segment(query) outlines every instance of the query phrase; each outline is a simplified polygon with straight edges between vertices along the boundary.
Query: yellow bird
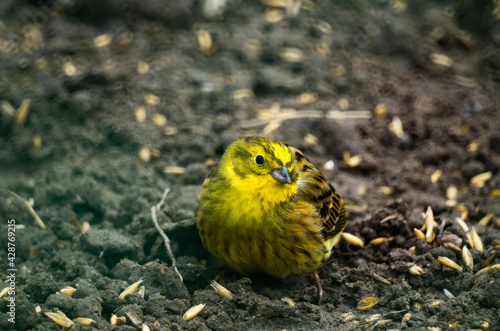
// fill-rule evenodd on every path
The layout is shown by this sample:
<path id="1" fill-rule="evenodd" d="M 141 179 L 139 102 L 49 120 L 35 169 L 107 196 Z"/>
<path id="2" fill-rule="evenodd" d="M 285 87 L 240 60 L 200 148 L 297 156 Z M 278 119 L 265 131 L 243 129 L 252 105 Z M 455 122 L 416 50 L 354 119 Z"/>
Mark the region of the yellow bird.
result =
<path id="1" fill-rule="evenodd" d="M 330 256 L 334 237 L 345 228 L 346 222 L 344 207 L 339 197 L 322 172 L 312 165 L 300 150 L 281 142 L 272 139 L 259 137 L 243 137 L 232 143 L 227 149 L 219 162 L 215 164 L 202 186 L 198 201 L 197 224 L 202 242 L 211 254 L 235 271 L 244 274 L 262 272 L 278 278 L 286 278 L 313 272 L 321 303 L 322 290 L 317 270 L 322 267 Z"/>

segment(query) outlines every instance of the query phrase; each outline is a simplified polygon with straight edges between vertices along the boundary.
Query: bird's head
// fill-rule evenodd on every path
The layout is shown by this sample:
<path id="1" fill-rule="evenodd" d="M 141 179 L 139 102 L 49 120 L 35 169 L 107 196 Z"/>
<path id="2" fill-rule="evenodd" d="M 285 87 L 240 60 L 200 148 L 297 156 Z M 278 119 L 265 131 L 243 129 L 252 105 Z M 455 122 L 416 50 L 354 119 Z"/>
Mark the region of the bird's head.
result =
<path id="1" fill-rule="evenodd" d="M 233 185 L 237 187 L 241 190 L 250 191 L 254 190 L 261 195 L 265 196 L 266 200 L 281 200 L 281 196 L 288 198 L 296 191 L 296 187 L 299 175 L 298 166 L 294 156 L 286 145 L 278 141 L 272 139 L 259 137 L 244 137 L 235 141 L 229 146 L 221 160 L 222 171 L 226 171 Z"/>

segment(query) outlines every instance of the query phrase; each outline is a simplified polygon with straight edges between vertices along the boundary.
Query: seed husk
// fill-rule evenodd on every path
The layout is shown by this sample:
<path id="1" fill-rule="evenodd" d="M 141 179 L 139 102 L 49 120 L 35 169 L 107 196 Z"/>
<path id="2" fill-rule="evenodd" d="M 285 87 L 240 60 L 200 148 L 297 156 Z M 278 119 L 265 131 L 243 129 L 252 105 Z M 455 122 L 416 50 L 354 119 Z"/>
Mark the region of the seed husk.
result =
<path id="1" fill-rule="evenodd" d="M 441 264 L 445 266 L 459 271 L 462 272 L 462 268 L 455 262 L 452 260 L 448 258 L 443 256 L 439 256 L 437 259 Z"/>
<path id="2" fill-rule="evenodd" d="M 482 241 L 480 237 L 474 227 L 472 227 L 471 230 L 471 234 L 473 245 L 472 247 L 480 251 L 481 253 L 484 250 Z"/>
<path id="3" fill-rule="evenodd" d="M 436 235 L 434 230 L 434 226 L 437 225 L 434 218 L 433 212 L 431 207 L 429 206 L 425 214 L 425 218 L 426 230 L 425 238 L 428 243 L 432 243 L 434 240 Z"/>
<path id="4" fill-rule="evenodd" d="M 481 266 L 486 267 L 490 265 L 491 263 L 495 258 L 497 254 L 496 250 L 495 252 L 494 250 L 489 257 L 485 260 L 481 261 L 480 264 Z"/>
<path id="5" fill-rule="evenodd" d="M 291 298 L 285 297 L 280 300 L 285 303 L 290 307 L 295 307 L 296 305 L 296 304 Z"/>
<path id="6" fill-rule="evenodd" d="M 478 225 L 485 227 L 489 224 L 494 215 L 495 214 L 491 213 L 483 217 L 478 223 Z"/>
<path id="7" fill-rule="evenodd" d="M 427 239 L 425 237 L 425 235 L 420 229 L 414 228 L 414 234 L 416 237 L 421 239 L 423 240 Z"/>
<path id="8" fill-rule="evenodd" d="M 466 234 L 469 230 L 469 228 L 465 222 L 462 218 L 457 217 L 456 219 L 455 217 L 455 220 L 459 225 Z"/>
<path id="9" fill-rule="evenodd" d="M 45 315 L 51 319 L 56 323 L 64 327 L 69 328 L 73 326 L 74 322 L 69 319 L 63 312 L 59 311 L 55 312 L 48 312 L 44 313 Z"/>
<path id="10" fill-rule="evenodd" d="M 408 269 L 410 270 L 408 270 L 411 275 L 415 275 L 416 276 L 420 275 L 424 273 L 424 271 L 421 267 L 417 265 L 413 265 L 413 266 Z"/>
<path id="11" fill-rule="evenodd" d="M 202 310 L 205 306 L 205 304 L 201 304 L 194 306 L 187 311 L 182 317 L 185 321 L 189 321 L 198 315 Z"/>
<path id="12" fill-rule="evenodd" d="M 431 176 L 431 181 L 432 183 L 436 183 L 440 178 L 442 175 L 442 171 L 440 170 L 436 170 Z"/>
<path id="13" fill-rule="evenodd" d="M 95 322 L 94 320 L 89 318 L 79 317 L 80 318 L 73 319 L 73 321 L 74 323 L 79 322 L 83 325 L 88 326 Z"/>
<path id="14" fill-rule="evenodd" d="M 351 234 L 350 233 L 342 232 L 342 234 L 341 234 L 343 239 L 352 245 L 364 248 L 364 243 L 362 239 Z"/>
<path id="15" fill-rule="evenodd" d="M 75 293 L 76 289 L 70 286 L 66 286 L 60 290 L 59 293 L 62 294 L 67 295 L 71 297 L 73 297 L 74 293 Z"/>
<path id="16" fill-rule="evenodd" d="M 381 237 L 371 240 L 368 244 L 370 245 L 377 246 L 383 244 L 384 242 L 388 242 L 393 241 L 393 238 Z"/>
<path id="17" fill-rule="evenodd" d="M 456 252 L 461 252 L 461 249 L 459 247 L 452 243 L 446 243 L 444 246 L 451 249 Z"/>
<path id="18" fill-rule="evenodd" d="M 140 329 L 142 328 L 142 324 L 143 324 L 142 320 L 135 312 L 131 311 L 132 312 L 127 312 L 126 315 L 130 321 L 133 325 Z"/>
<path id="19" fill-rule="evenodd" d="M 492 269 L 498 269 L 500 272 L 500 264 L 494 264 L 496 265 L 492 265 L 484 268 L 480 270 L 475 274 L 476 276 L 481 274 L 482 273 L 486 271 L 488 271 Z"/>
<path id="20" fill-rule="evenodd" d="M 140 283 L 142 283 L 143 280 L 141 278 L 140 280 L 134 283 L 125 289 L 119 296 L 119 297 L 122 302 L 126 300 L 125 299 L 126 295 L 134 293 L 137 289 Z"/>
<path id="21" fill-rule="evenodd" d="M 470 185 L 477 188 L 480 188 L 484 186 L 486 182 L 490 180 L 492 176 L 492 172 L 484 172 L 486 173 L 482 173 L 475 176 L 470 180 Z"/>
<path id="22" fill-rule="evenodd" d="M 368 297 L 359 301 L 357 305 L 357 310 L 367 310 L 371 308 L 377 304 L 378 303 L 378 299 L 374 297 Z"/>
<path id="23" fill-rule="evenodd" d="M 118 316 L 113 314 L 110 319 L 110 324 L 113 325 L 121 325 L 126 323 L 126 317 L 122 316 L 118 317 Z"/>
<path id="24" fill-rule="evenodd" d="M 467 246 L 464 245 L 462 249 L 462 259 L 465 265 L 472 271 L 473 271 L 473 260 L 472 255 L 467 247 Z"/>
<path id="25" fill-rule="evenodd" d="M 210 285 L 220 297 L 225 298 L 230 300 L 234 298 L 234 295 L 226 288 L 218 283 L 214 280 L 213 279 Z"/>

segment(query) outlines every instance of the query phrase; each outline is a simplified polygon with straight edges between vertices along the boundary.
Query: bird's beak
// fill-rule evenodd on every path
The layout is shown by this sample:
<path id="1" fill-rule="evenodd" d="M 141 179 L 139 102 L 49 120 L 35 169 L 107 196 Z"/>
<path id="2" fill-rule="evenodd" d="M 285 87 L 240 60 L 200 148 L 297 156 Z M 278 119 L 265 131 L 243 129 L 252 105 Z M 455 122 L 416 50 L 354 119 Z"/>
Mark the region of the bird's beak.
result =
<path id="1" fill-rule="evenodd" d="M 271 172 L 272 177 L 282 184 L 289 184 L 292 182 L 291 181 L 288 169 L 284 166 L 282 168 L 273 170 Z"/>

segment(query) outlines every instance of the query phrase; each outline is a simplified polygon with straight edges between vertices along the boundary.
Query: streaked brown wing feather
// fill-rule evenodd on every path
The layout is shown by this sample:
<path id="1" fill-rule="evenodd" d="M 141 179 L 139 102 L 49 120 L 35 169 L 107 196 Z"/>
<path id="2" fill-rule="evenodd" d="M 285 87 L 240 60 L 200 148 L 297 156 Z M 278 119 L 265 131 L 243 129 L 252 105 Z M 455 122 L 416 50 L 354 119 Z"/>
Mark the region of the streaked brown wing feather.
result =
<path id="1" fill-rule="evenodd" d="M 298 187 L 300 198 L 304 200 L 308 200 L 314 205 L 320 216 L 320 220 L 322 225 L 322 229 L 325 239 L 331 238 L 343 230 L 346 225 L 345 209 L 343 203 L 333 187 L 325 177 L 323 173 L 313 166 L 300 150 L 288 145 L 288 147 L 297 160 L 301 179 Z"/>

